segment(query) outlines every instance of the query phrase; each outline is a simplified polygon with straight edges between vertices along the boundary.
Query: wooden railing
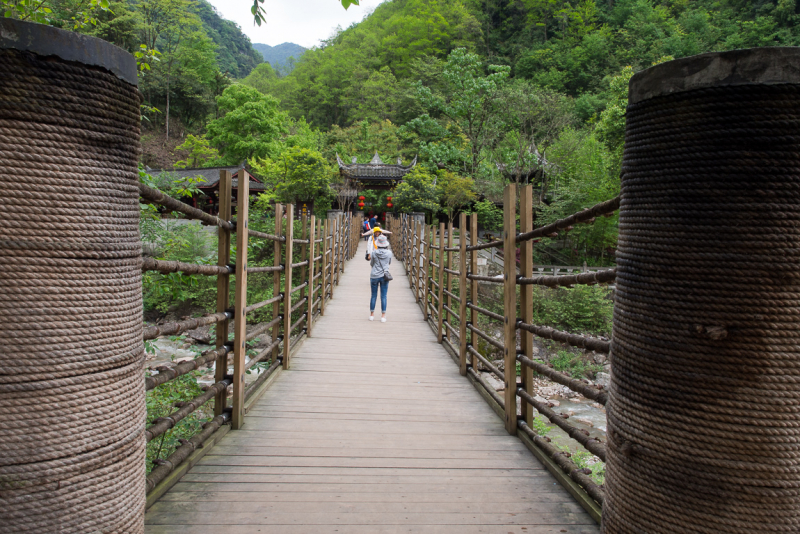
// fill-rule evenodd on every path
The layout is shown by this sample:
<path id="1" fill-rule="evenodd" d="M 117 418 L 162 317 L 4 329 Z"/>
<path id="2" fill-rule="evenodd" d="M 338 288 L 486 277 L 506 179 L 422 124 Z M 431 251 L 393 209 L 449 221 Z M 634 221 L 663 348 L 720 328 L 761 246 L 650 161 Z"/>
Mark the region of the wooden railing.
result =
<path id="1" fill-rule="evenodd" d="M 588 381 L 574 379 L 533 358 L 533 335 L 607 354 L 611 343 L 602 339 L 572 334 L 533 324 L 533 286 L 559 287 L 614 283 L 616 273 L 614 268 L 595 269 L 562 276 L 534 275 L 533 240 L 545 236 L 554 236 L 576 224 L 593 222 L 596 216 L 612 216 L 619 206 L 619 198 L 613 199 L 548 225 L 534 228 L 532 185 L 520 188 L 519 211 L 517 215 L 517 187 L 509 184 L 504 191 L 504 223 L 503 240 L 483 243 L 478 242 L 477 215 L 460 214 L 458 245 L 454 245 L 454 226 L 441 223 L 436 227 L 422 224 L 408 215 L 390 217 L 388 224 L 395 254 L 405 264 L 410 286 L 425 318 L 429 322 L 437 337 L 458 362 L 460 373 L 469 378 L 504 418 L 507 431 L 520 437 L 598 522 L 604 497 L 603 489 L 592 480 L 590 470 L 578 467 L 570 458 L 570 453 L 555 447 L 547 437 L 541 436 L 533 430 L 533 419 L 537 412 L 561 429 L 582 447 L 601 460 L 606 461 L 605 443 L 569 423 L 568 415 L 554 412 L 552 404 L 535 399 L 532 386 L 534 374 L 539 374 L 603 405 L 607 403 L 607 392 L 600 386 L 589 385 Z M 501 278 L 478 275 L 478 250 L 502 247 L 504 273 Z M 478 288 L 480 282 L 500 285 L 503 292 L 503 314 L 495 313 L 480 306 Z M 478 350 L 480 340 L 503 353 L 504 367 L 502 372 Z M 477 328 L 479 315 L 501 323 L 504 335 L 499 339 Z M 502 397 L 481 375 L 479 368 L 487 369 L 505 384 Z M 521 367 L 521 384 L 517 385 L 517 362 Z M 521 410 L 517 412 L 517 397 L 521 398 Z M 519 275 L 517 271 L 517 248 L 519 248 Z M 521 342 L 517 346 L 517 332 Z"/>
<path id="2" fill-rule="evenodd" d="M 147 477 L 148 507 L 168 489 L 186 469 L 196 451 L 217 441 L 228 428 L 236 430 L 243 426 L 245 415 L 266 389 L 268 382 L 282 369 L 290 369 L 292 352 L 304 337 L 312 334 L 315 319 L 324 314 L 326 304 L 333 296 L 346 263 L 354 255 L 358 245 L 360 223 L 347 213 L 335 219 L 322 221 L 303 215 L 300 219 L 300 234 L 295 236 L 294 205 L 275 204 L 275 235 L 249 230 L 249 203 L 240 201 L 236 221 L 232 221 L 232 181 L 230 171 L 220 171 L 219 216 L 213 216 L 185 204 L 145 185 L 140 185 L 140 195 L 144 201 L 160 205 L 206 224 L 218 227 L 218 265 L 200 265 L 144 258 L 142 271 L 173 272 L 217 277 L 217 310 L 200 318 L 145 328 L 144 340 L 154 339 L 161 335 L 174 335 L 203 326 L 216 325 L 216 347 L 191 361 L 158 368 L 158 373 L 145 378 L 146 390 L 151 390 L 188 373 L 215 364 L 215 382 L 196 398 L 183 404 L 172 414 L 149 422 L 146 430 L 147 442 L 170 430 L 179 422 L 209 402 L 214 401 L 214 417 L 192 438 L 184 441 L 168 458 L 154 460 L 155 467 Z M 267 240 L 274 243 L 272 267 L 249 267 L 247 253 L 250 238 Z M 262 302 L 247 304 L 248 276 L 269 276 L 273 277 L 273 297 Z M 247 330 L 247 314 L 272 305 L 272 320 Z M 261 335 L 270 335 L 270 344 L 251 359 L 246 357 L 246 343 Z M 257 364 L 270 364 L 250 385 L 245 384 L 245 375 Z M 249 182 L 241 180 L 238 189 L 238 199 L 249 199 Z M 228 342 L 229 324 L 233 320 L 234 341 Z M 230 302 L 231 274 L 234 278 L 234 303 Z M 231 253 L 235 236 L 236 263 L 231 265 Z M 229 374 L 231 359 L 234 372 Z"/>

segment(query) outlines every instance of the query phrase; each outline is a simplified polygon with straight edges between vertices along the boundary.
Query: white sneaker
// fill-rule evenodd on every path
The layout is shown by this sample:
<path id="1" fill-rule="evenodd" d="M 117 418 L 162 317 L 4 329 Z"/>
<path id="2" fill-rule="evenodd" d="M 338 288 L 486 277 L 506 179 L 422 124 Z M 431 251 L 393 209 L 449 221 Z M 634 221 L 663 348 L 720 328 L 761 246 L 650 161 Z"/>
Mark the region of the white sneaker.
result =
<path id="1" fill-rule="evenodd" d="M 371 321 L 375 320 L 374 319 L 374 316 L 370 316 L 369 319 Z"/>
<path id="2" fill-rule="evenodd" d="M 388 320 L 384 317 L 382 317 L 381 320 L 382 323 L 384 323 Z"/>

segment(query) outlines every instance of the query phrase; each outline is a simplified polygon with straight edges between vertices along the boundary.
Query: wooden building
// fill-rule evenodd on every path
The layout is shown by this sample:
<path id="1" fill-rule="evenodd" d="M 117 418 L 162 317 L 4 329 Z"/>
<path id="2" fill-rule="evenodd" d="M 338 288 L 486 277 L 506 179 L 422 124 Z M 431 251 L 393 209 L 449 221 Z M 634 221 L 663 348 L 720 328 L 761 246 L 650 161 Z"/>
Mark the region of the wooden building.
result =
<path id="1" fill-rule="evenodd" d="M 201 191 L 189 197 L 185 197 L 180 200 L 215 216 L 219 210 L 219 177 L 220 171 L 228 171 L 232 173 L 232 198 L 234 210 L 237 205 L 238 195 L 239 174 L 242 170 L 241 166 L 226 167 L 194 168 L 167 170 L 147 170 L 150 174 L 157 178 L 159 185 L 163 187 L 178 182 L 187 182 L 191 179 L 198 179 L 197 188 Z M 251 197 L 256 197 L 265 191 L 265 184 L 246 170 L 244 170 L 250 183 L 249 193 Z"/>
<path id="2" fill-rule="evenodd" d="M 354 156 L 351 164 L 347 164 L 337 155 L 337 162 L 342 176 L 353 184 L 354 188 L 358 190 L 365 189 L 393 189 L 415 166 L 417 162 L 416 156 L 410 166 L 403 166 L 401 158 L 397 159 L 397 164 L 384 164 L 377 152 L 368 164 L 358 164 Z"/>

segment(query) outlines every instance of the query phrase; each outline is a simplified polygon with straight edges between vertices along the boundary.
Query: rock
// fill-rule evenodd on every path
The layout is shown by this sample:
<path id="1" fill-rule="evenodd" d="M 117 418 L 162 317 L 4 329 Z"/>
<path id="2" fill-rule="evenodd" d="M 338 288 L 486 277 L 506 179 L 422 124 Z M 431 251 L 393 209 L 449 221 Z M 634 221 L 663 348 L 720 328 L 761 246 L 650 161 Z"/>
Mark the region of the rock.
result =
<path id="1" fill-rule="evenodd" d="M 595 379 L 594 383 L 604 387 L 608 387 L 610 383 L 610 374 L 605 372 L 598 372 Z"/>
<path id="2" fill-rule="evenodd" d="M 559 407 L 560 405 L 560 401 L 555 399 L 549 399 L 551 400 L 547 401 L 555 407 Z"/>
<path id="3" fill-rule="evenodd" d="M 199 343 L 206 344 L 211 344 L 210 326 L 204 326 L 193 330 L 191 330 L 186 333 L 189 338 Z"/>
<path id="4" fill-rule="evenodd" d="M 533 399 L 537 401 L 546 404 L 548 401 L 544 398 L 538 395 L 535 395 Z"/>
<path id="5" fill-rule="evenodd" d="M 605 364 L 607 360 L 607 356 L 606 355 L 601 353 L 602 354 L 595 354 L 593 358 L 595 363 L 599 365 Z"/>
<path id="6" fill-rule="evenodd" d="M 579 423 L 583 424 L 587 426 L 592 427 L 594 426 L 592 422 L 590 420 L 581 418 L 575 418 L 575 421 Z"/>

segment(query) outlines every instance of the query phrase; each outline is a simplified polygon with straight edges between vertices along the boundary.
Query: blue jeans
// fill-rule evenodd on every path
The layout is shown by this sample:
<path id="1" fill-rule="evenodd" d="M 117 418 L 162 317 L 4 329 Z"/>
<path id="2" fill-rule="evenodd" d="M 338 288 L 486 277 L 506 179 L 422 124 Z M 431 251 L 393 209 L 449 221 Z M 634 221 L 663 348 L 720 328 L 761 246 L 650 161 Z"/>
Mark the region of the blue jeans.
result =
<path id="1" fill-rule="evenodd" d="M 382 313 L 386 313 L 387 305 L 387 295 L 389 282 L 383 278 L 371 279 L 370 278 L 371 288 L 370 313 L 374 312 L 378 293 L 379 286 L 381 290 L 381 305 Z"/>

